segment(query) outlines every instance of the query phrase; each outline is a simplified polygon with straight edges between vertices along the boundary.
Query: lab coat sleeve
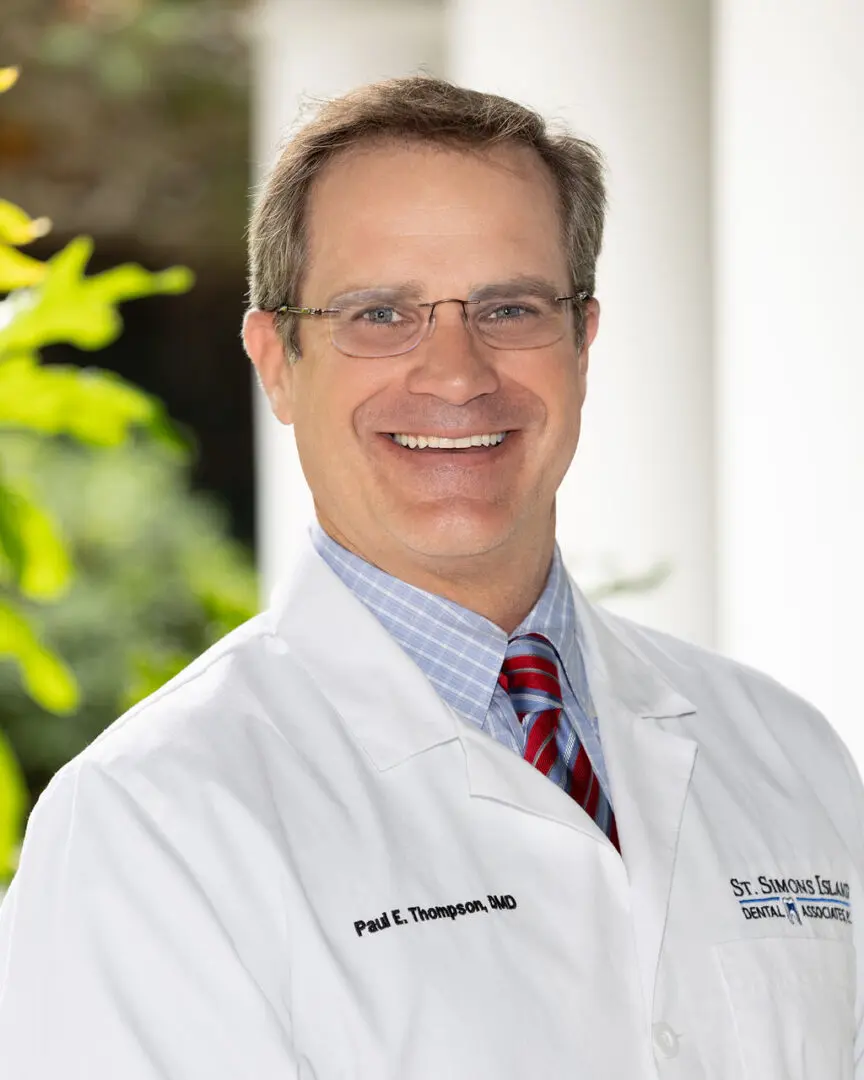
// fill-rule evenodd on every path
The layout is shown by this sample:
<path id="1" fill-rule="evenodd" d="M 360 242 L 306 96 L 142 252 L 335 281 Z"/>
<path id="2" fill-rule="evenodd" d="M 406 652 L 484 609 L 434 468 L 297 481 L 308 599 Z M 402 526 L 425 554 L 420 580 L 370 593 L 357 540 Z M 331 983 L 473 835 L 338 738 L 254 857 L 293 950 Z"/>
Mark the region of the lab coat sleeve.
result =
<path id="1" fill-rule="evenodd" d="M 266 997 L 190 866 L 144 806 L 97 763 L 74 760 L 56 775 L 30 815 L 18 872 L 0 909 L 0 1077 L 18 1080 L 246 1080 L 289 1080 L 298 1076 L 287 1011 Z"/>

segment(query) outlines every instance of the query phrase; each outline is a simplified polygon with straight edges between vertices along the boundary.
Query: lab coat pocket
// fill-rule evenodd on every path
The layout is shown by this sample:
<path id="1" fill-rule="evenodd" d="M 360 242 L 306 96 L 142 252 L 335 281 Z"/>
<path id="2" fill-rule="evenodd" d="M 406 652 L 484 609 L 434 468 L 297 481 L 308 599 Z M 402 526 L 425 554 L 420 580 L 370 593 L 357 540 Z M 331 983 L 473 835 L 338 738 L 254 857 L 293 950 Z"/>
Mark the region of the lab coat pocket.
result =
<path id="1" fill-rule="evenodd" d="M 853 1080 L 854 1008 L 854 966 L 851 942 L 834 939 L 798 938 L 768 938 L 734 941 L 715 946 L 736 1031 L 744 1078 L 755 1080 Z"/>

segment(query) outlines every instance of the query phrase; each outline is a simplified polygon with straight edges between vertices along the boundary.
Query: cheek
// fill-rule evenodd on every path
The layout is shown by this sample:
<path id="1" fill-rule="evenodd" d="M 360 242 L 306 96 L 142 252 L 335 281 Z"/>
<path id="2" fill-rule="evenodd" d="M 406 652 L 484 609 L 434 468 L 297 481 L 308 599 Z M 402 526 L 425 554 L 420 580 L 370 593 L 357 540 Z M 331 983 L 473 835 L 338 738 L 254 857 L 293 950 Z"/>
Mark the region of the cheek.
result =
<path id="1" fill-rule="evenodd" d="M 570 442 L 572 438 L 578 436 L 580 413 L 585 396 L 586 382 L 580 360 L 570 349 L 555 358 L 549 357 L 551 362 L 535 369 L 529 388 L 543 403 L 545 408 L 547 434 L 557 444 Z"/>
<path id="2" fill-rule="evenodd" d="M 542 449 L 538 456 L 537 466 L 541 471 L 541 486 L 556 489 L 570 465 L 579 443 L 581 428 L 581 410 L 585 395 L 585 378 L 580 372 L 577 358 L 571 353 L 550 371 L 542 387 L 536 386 L 536 392 L 542 396 L 546 409 L 546 422 L 542 440 Z"/>
<path id="3" fill-rule="evenodd" d="M 569 349 L 560 366 L 560 393 L 562 397 L 567 399 L 569 411 L 580 410 L 585 398 L 587 381 L 587 357 L 585 353 L 577 354 L 573 348 Z"/>
<path id="4" fill-rule="evenodd" d="M 299 444 L 324 454 L 339 448 L 342 453 L 351 453 L 351 447 L 357 447 L 359 435 L 354 422 L 359 410 L 379 390 L 380 374 L 361 364 L 345 363 L 342 358 L 332 359 L 327 356 L 305 356 L 299 361 L 295 386 L 295 427 Z M 305 371 L 300 372 L 299 365 L 306 365 Z"/>

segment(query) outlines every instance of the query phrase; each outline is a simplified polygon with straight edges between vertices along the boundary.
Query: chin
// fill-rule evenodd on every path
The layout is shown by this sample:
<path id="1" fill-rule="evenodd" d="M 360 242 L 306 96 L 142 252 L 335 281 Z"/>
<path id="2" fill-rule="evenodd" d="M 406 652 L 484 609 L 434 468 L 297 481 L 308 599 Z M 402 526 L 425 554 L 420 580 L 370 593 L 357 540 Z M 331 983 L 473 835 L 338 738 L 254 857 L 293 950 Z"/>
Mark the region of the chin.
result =
<path id="1" fill-rule="evenodd" d="M 505 544 L 515 531 L 511 512 L 504 512 L 502 508 L 490 508 L 480 513 L 473 507 L 460 513 L 457 507 L 448 507 L 445 511 L 440 508 L 417 508 L 405 515 L 399 523 L 393 522 L 390 529 L 403 545 L 420 555 L 430 558 L 457 559 L 483 555 Z"/>

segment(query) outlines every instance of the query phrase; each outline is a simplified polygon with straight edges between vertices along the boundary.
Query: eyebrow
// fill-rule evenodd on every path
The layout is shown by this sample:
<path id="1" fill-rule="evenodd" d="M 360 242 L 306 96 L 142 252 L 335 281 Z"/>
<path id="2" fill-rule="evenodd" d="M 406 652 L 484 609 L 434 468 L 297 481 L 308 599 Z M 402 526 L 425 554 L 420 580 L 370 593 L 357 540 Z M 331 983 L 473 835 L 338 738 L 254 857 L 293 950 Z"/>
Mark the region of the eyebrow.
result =
<path id="1" fill-rule="evenodd" d="M 361 303 L 372 300 L 389 299 L 399 300 L 409 299 L 420 300 L 423 293 L 423 287 L 421 283 L 416 281 L 407 281 L 401 283 L 372 286 L 353 286 L 348 289 L 330 297 L 327 303 L 328 307 L 338 306 L 346 304 Z"/>
<path id="2" fill-rule="evenodd" d="M 468 298 L 474 300 L 484 300 L 491 297 L 506 296 L 534 296 L 552 299 L 563 294 L 550 280 L 541 277 L 529 275 L 520 275 L 508 280 L 487 284 L 472 290 Z"/>
<path id="3" fill-rule="evenodd" d="M 533 275 L 519 275 L 509 279 L 473 287 L 466 299 L 480 301 L 494 297 L 535 296 L 552 299 L 563 294 L 549 279 Z M 423 284 L 414 280 L 399 283 L 351 288 L 331 297 L 327 302 L 327 307 L 335 307 L 377 300 L 422 300 L 424 292 Z"/>

